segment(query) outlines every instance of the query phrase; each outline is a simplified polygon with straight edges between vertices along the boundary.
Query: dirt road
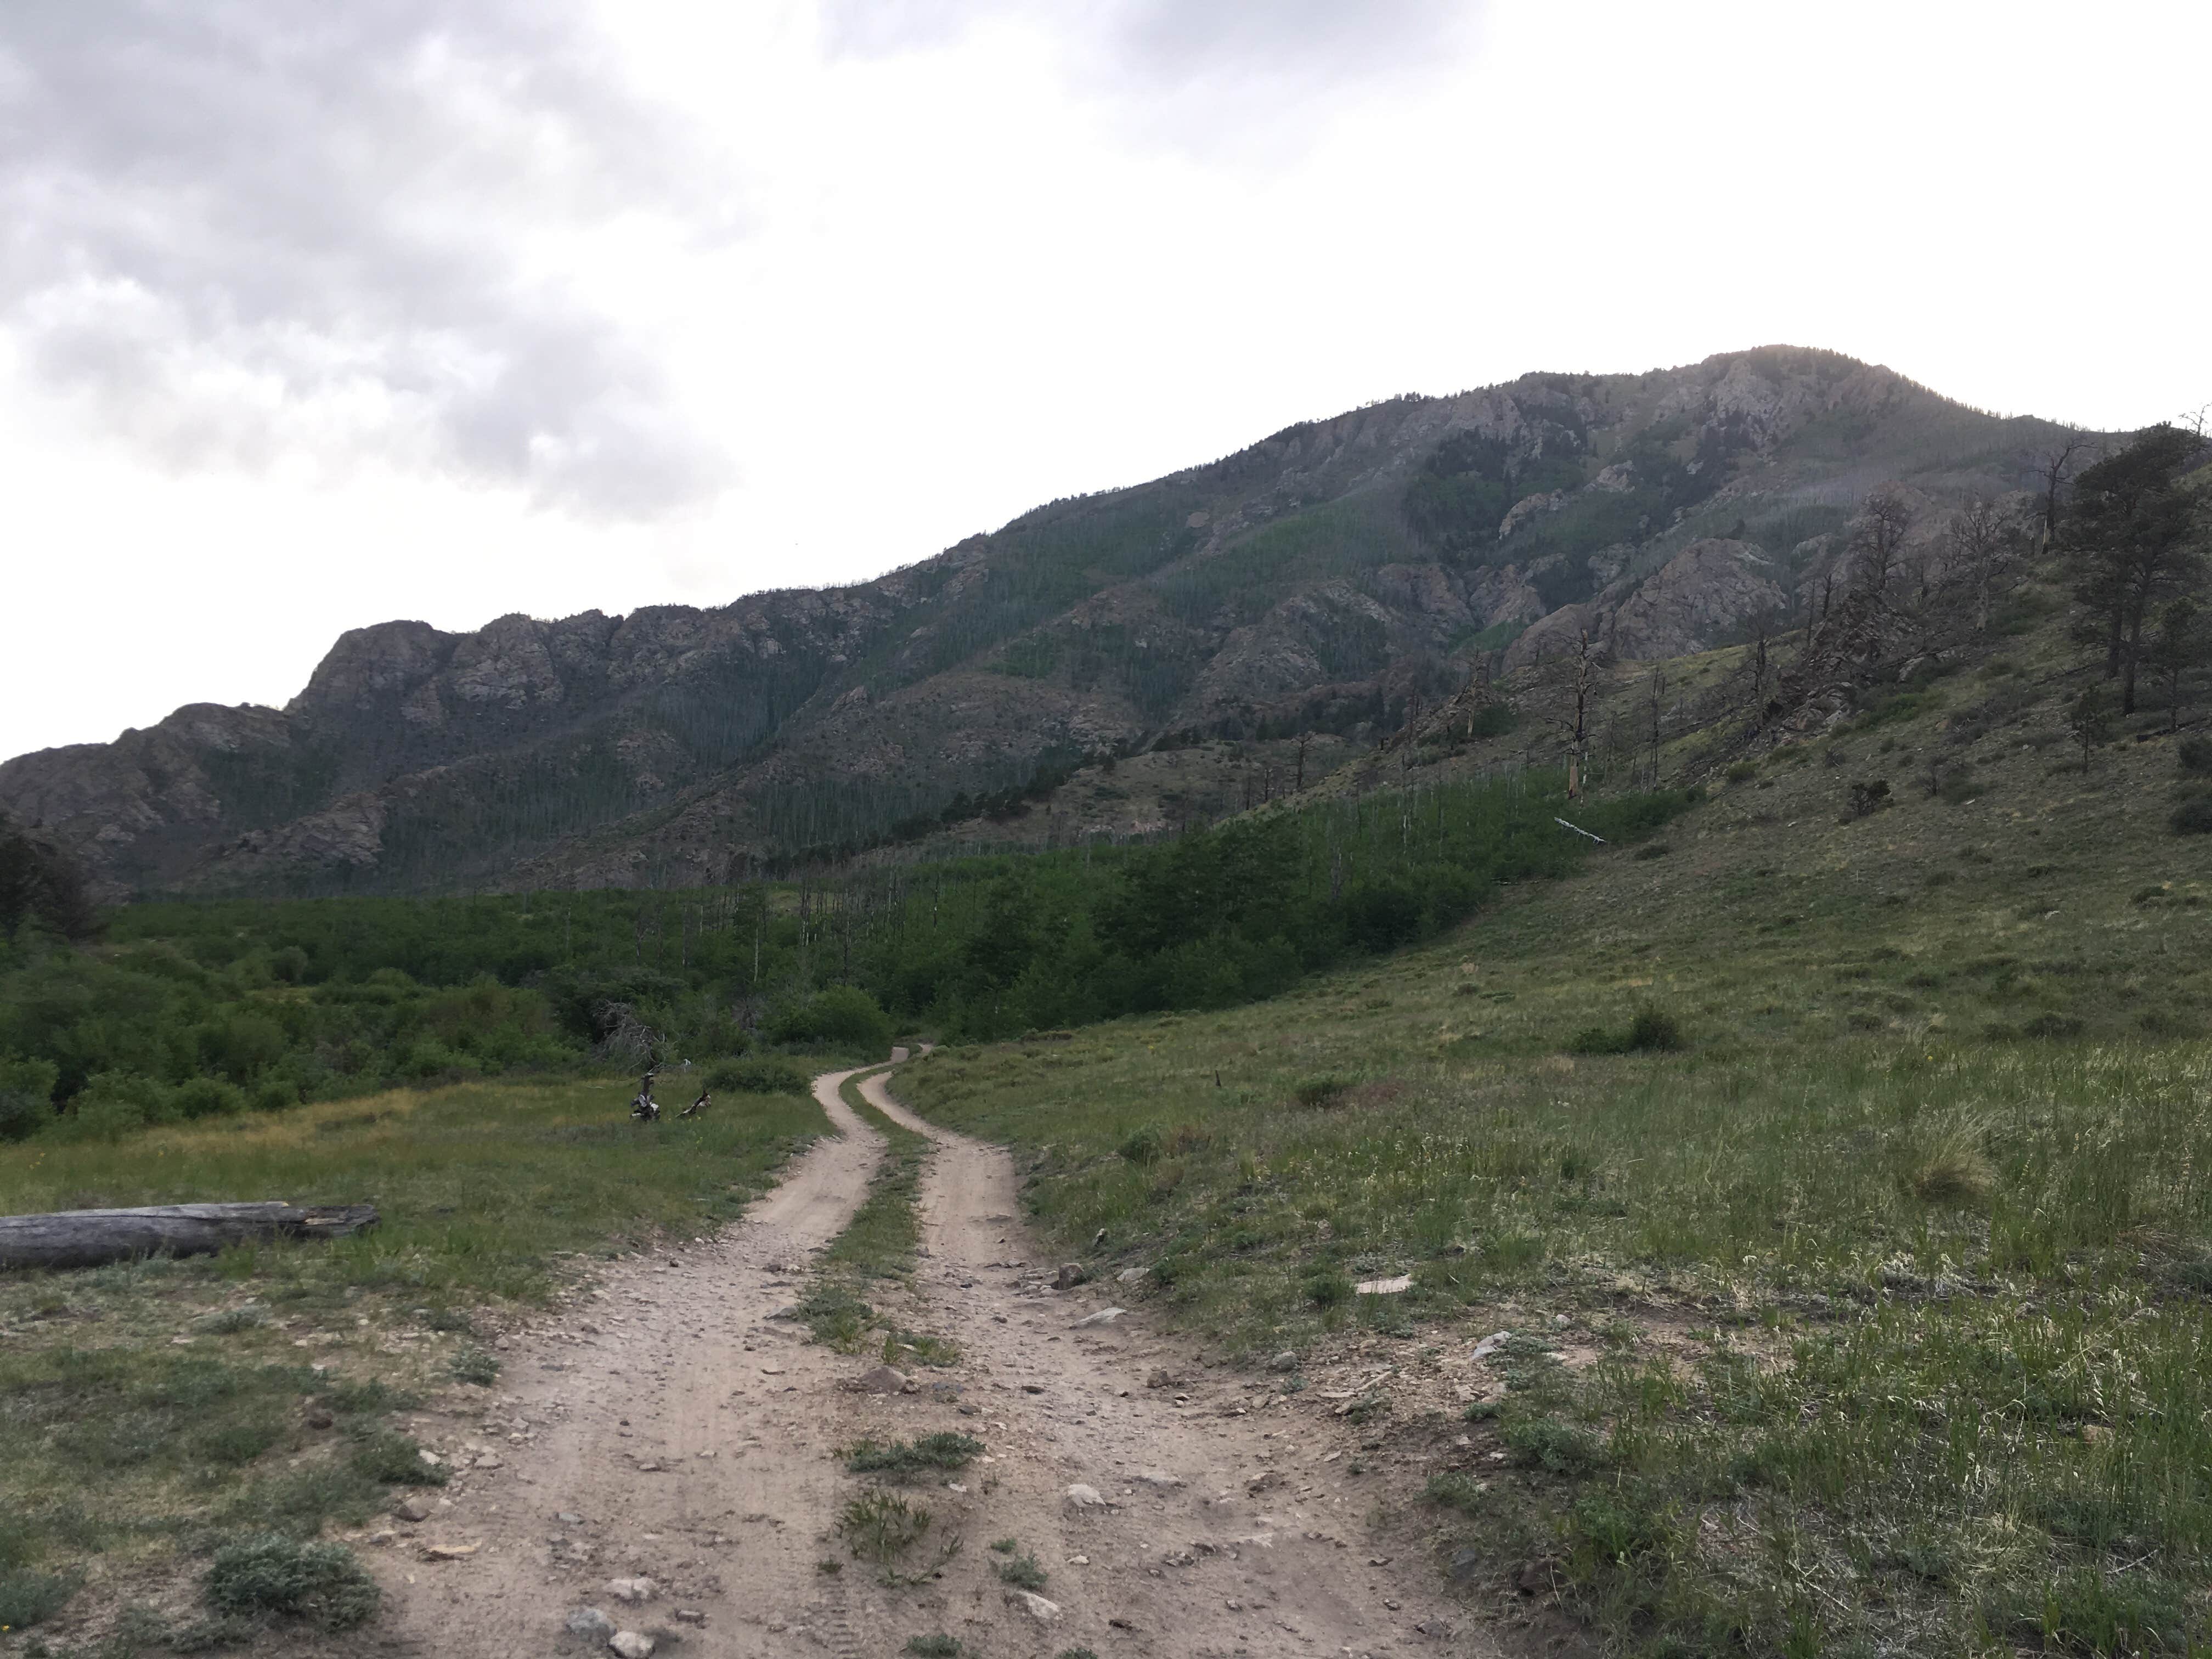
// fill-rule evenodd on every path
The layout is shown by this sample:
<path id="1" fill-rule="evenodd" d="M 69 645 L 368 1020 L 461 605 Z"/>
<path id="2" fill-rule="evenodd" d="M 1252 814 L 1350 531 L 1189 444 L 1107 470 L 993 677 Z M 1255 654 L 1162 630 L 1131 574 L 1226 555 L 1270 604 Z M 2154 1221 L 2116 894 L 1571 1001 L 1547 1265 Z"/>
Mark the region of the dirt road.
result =
<path id="1" fill-rule="evenodd" d="M 876 1361 L 808 1345 L 803 1327 L 770 1317 L 798 1296 L 807 1254 L 833 1238 L 860 1203 L 881 1140 L 837 1098 L 844 1072 L 815 1085 L 840 1138 L 819 1142 L 740 1224 L 672 1255 L 621 1264 L 583 1310 L 549 1320 L 508 1353 L 508 1402 L 480 1422 L 422 1426 L 461 1464 L 447 1507 L 389 1543 L 382 1569 L 401 1649 L 494 1658 L 606 1650 L 605 1640 L 566 1634 L 569 1611 L 593 1606 L 677 1659 L 899 1655 L 910 1637 L 949 1636 L 981 1659 L 1092 1651 L 1100 1657 L 1492 1652 L 1438 1592 L 1427 1562 L 1376 1553 L 1364 1520 L 1371 1500 L 1347 1476 L 1356 1430 L 1318 1430 L 1267 1408 L 1265 1382 L 1198 1364 L 1189 1347 L 1152 1333 L 1139 1306 L 1093 1327 L 1078 1322 L 1116 1305 L 1093 1287 L 1060 1293 L 1018 1224 L 1012 1164 L 1005 1152 L 937 1129 L 900 1107 L 878 1074 L 861 1085 L 871 1104 L 937 1142 L 922 1187 L 923 1252 L 911 1299 L 892 1298 L 900 1323 L 957 1341 L 957 1364 L 917 1370 L 908 1392 L 868 1396 L 848 1385 Z M 832 1531 L 839 1508 L 866 1486 L 830 1454 L 862 1437 L 908 1439 L 944 1429 L 983 1440 L 986 1457 L 906 1492 L 933 1511 L 929 1545 L 957 1537 L 959 1552 L 921 1585 L 895 1589 L 848 1555 Z M 1000 1568 L 1028 1555 L 1048 1576 L 1030 1596 L 1001 1580 Z M 626 1604 L 610 1581 L 651 1577 L 650 1599 Z M 431 1549 L 475 1544 L 461 1559 L 431 1559 Z"/>

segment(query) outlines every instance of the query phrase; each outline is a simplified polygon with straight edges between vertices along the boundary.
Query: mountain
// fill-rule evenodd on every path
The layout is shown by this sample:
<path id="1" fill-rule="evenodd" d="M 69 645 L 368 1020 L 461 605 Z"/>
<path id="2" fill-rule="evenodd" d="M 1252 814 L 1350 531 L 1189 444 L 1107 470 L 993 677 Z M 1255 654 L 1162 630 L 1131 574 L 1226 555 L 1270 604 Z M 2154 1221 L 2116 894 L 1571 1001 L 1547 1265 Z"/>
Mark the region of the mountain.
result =
<path id="1" fill-rule="evenodd" d="M 110 743 L 43 750 L 0 764 L 0 811 L 74 850 L 106 898 L 158 892 L 416 891 L 472 886 L 690 884 L 729 879 L 758 861 L 904 834 L 1049 781 L 1080 762 L 1218 738 L 1278 742 L 1317 729 L 1364 742 L 1463 684 L 1477 660 L 1528 661 L 1547 636 L 1595 629 L 1616 659 L 1660 658 L 1729 642 L 1788 613 L 1865 494 L 1892 481 L 1937 504 L 2032 486 L 2032 457 L 2060 428 L 1972 410 L 1883 368 L 1820 350 L 1771 347 L 1644 374 L 1540 374 L 1446 398 L 1404 397 L 1286 429 L 1228 458 L 1132 488 L 1051 503 L 913 566 L 851 588 L 762 593 L 711 611 L 674 606 L 541 621 L 514 614 L 468 635 L 398 621 L 348 632 L 284 709 L 192 705 Z"/>

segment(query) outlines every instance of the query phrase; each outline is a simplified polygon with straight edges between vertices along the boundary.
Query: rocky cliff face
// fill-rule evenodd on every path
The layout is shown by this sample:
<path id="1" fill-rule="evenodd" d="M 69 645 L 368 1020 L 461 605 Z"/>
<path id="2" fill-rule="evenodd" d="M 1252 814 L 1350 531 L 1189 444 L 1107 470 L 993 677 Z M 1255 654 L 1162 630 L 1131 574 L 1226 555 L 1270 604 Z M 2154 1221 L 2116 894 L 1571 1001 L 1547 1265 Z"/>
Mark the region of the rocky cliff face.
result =
<path id="1" fill-rule="evenodd" d="M 468 635 L 397 621 L 346 633 L 284 710 L 192 706 L 113 742 L 23 756 L 0 766 L 0 809 L 72 847 L 110 898 L 147 890 L 404 890 L 457 884 L 703 882 L 799 847 L 864 841 L 956 796 L 1020 784 L 1040 766 L 1190 735 L 1238 737 L 1317 720 L 1364 731 L 1463 683 L 1480 658 L 1516 669 L 1590 629 L 1618 657 L 1665 657 L 1720 643 L 1791 605 L 1799 584 L 1836 561 L 1834 532 L 1873 484 L 1903 477 L 1928 501 L 2016 483 L 2017 459 L 2046 428 L 1967 411 L 1883 370 L 1824 353 L 1773 348 L 1645 375 L 1541 375 L 1444 398 L 1401 398 L 1288 429 L 1231 457 L 1136 488 L 1052 505 L 879 580 L 841 591 L 766 593 L 715 610 L 659 606 L 623 617 L 501 617 Z"/>
<path id="2" fill-rule="evenodd" d="M 1575 648 L 1582 633 L 1617 659 L 1649 661 L 1700 652 L 1734 641 L 1762 621 L 1779 629 L 1791 612 L 1793 599 L 1782 584 L 1787 568 L 1753 544 L 1713 538 L 1694 543 L 1642 580 L 1617 580 L 1589 603 L 1567 605 L 1542 617 L 1522 634 L 1505 652 L 1504 665 L 1510 671 Z"/>

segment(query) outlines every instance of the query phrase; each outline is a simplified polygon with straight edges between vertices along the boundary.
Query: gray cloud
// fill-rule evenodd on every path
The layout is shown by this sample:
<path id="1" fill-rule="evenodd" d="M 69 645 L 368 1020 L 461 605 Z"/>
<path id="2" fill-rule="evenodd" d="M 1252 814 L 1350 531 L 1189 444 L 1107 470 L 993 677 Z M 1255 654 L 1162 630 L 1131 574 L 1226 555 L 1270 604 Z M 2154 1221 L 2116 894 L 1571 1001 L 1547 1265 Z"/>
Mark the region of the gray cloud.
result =
<path id="1" fill-rule="evenodd" d="M 649 353 L 617 323 L 537 270 L 543 248 L 629 212 L 667 212 L 694 224 L 727 219 L 722 189 L 692 137 L 629 91 L 577 13 L 548 0 L 9 0 L 0 18 L 0 320 L 36 374 L 129 441 L 173 463 L 261 463 L 304 449 L 337 459 L 366 454 L 468 479 L 522 487 L 543 503 L 597 517 L 654 518 L 709 498 L 727 479 L 728 459 L 685 423 Z"/>
<path id="2" fill-rule="evenodd" d="M 1172 137 L 1203 143 L 1255 118 L 1266 119 L 1386 79 L 1428 71 L 1459 54 L 1481 9 L 1479 0 L 1097 0 L 1054 9 L 1054 28 L 1066 38 L 1073 78 L 1139 106 L 1145 121 Z M 821 0 L 825 42 L 835 55 L 878 56 L 951 44 L 986 18 L 1014 13 L 1033 20 L 1039 11 L 1020 0 Z"/>

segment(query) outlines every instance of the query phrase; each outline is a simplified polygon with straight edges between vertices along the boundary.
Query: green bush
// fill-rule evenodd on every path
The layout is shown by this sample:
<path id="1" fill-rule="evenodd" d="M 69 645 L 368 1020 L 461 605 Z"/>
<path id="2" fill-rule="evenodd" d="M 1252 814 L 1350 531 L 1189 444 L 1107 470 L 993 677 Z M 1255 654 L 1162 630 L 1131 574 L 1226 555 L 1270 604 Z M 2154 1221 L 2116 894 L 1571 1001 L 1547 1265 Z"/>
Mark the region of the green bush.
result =
<path id="1" fill-rule="evenodd" d="M 832 986 L 781 1012 L 771 1024 L 770 1035 L 777 1042 L 811 1045 L 831 1045 L 858 1049 L 866 1053 L 888 1053 L 892 1033 L 890 1020 L 873 998 L 856 986 Z"/>
<path id="2" fill-rule="evenodd" d="M 1354 1290 L 1351 1280 L 1339 1271 L 1325 1270 L 1310 1274 L 1304 1282 L 1304 1289 L 1308 1298 L 1315 1306 L 1324 1309 L 1342 1304 L 1352 1297 Z"/>
<path id="3" fill-rule="evenodd" d="M 1595 1025 L 1578 1031 L 1569 1044 L 1571 1053 L 1593 1055 L 1644 1053 L 1677 1052 L 1688 1046 L 1678 1022 L 1669 1012 L 1647 1006 L 1639 1010 L 1626 1031 L 1613 1031 Z"/>
<path id="4" fill-rule="evenodd" d="M 375 1614 L 380 1601 L 379 1588 L 348 1548 L 341 1544 L 301 1540 L 276 1533 L 262 1533 L 219 1547 L 204 1583 L 209 1606 L 220 1613 L 288 1616 L 301 1619 L 328 1632 L 358 1628 Z"/>
<path id="5" fill-rule="evenodd" d="M 0 1058 L 0 1141 L 16 1141 L 28 1138 L 53 1120 L 52 1096 L 58 1079 L 58 1068 L 47 1060 Z"/>
<path id="6" fill-rule="evenodd" d="M 712 1091 L 778 1095 L 805 1096 L 810 1092 L 812 1077 L 804 1067 L 787 1060 L 766 1057 L 720 1062 L 706 1071 L 704 1085 Z"/>
<path id="7" fill-rule="evenodd" d="M 1131 1163 L 1143 1167 L 1156 1163 L 1163 1152 L 1163 1138 L 1158 1127 L 1147 1125 L 1132 1133 L 1117 1149 L 1118 1156 Z"/>
<path id="8" fill-rule="evenodd" d="M 254 1111 L 266 1114 L 283 1111 L 298 1103 L 299 1095 L 296 1086 L 270 1079 L 256 1085 L 251 1093 L 249 1103 Z"/>
<path id="9" fill-rule="evenodd" d="M 71 1141 L 117 1142 L 145 1128 L 147 1121 L 143 1109 L 128 1098 L 118 1095 L 95 1095 L 88 1098 L 82 1095 L 58 1121 L 53 1132 L 60 1138 Z"/>
<path id="10" fill-rule="evenodd" d="M 245 1110 L 247 1103 L 245 1092 L 236 1085 L 216 1077 L 201 1076 L 191 1079 L 179 1087 L 171 1097 L 171 1110 L 178 1116 L 189 1120 L 214 1116 L 235 1115 Z"/>
<path id="11" fill-rule="evenodd" d="M 488 1387 L 497 1380 L 502 1364 L 496 1357 L 483 1348 L 471 1346 L 462 1348 L 453 1356 L 449 1367 L 452 1375 L 459 1382 Z"/>
<path id="12" fill-rule="evenodd" d="M 12 1632 L 29 1628 L 52 1616 L 75 1593 L 80 1582 L 71 1577 L 46 1573 L 26 1567 L 0 1571 L 0 1631 Z"/>

